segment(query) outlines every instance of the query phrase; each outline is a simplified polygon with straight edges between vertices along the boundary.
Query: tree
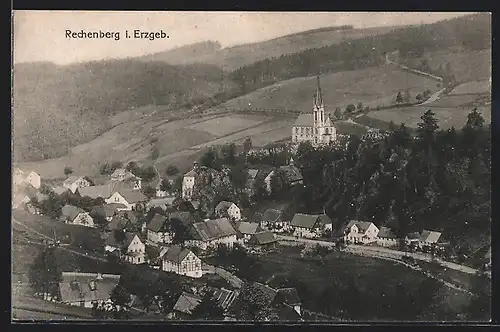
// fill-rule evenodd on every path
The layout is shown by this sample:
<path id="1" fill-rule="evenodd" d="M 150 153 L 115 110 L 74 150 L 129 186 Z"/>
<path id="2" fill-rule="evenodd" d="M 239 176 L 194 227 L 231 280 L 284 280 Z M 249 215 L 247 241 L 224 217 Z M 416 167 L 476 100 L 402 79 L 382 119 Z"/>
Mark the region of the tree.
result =
<path id="1" fill-rule="evenodd" d="M 257 176 L 254 183 L 254 196 L 259 199 L 264 197 L 267 196 L 268 192 L 267 191 L 267 187 L 263 177 L 261 176 Z"/>
<path id="2" fill-rule="evenodd" d="M 234 165 L 236 162 L 236 147 L 234 143 L 230 143 L 232 144 L 224 145 L 222 148 L 222 163 L 228 165 Z"/>
<path id="3" fill-rule="evenodd" d="M 103 175 L 109 174 L 111 173 L 110 170 L 110 166 L 106 161 L 102 166 L 101 164 L 100 170 L 100 174 Z"/>
<path id="4" fill-rule="evenodd" d="M 362 111 L 363 109 L 363 104 L 364 103 L 360 102 L 357 104 L 357 109 L 358 111 Z"/>
<path id="5" fill-rule="evenodd" d="M 71 167 L 67 166 L 65 166 L 64 169 L 64 174 L 67 176 L 73 173 L 73 169 Z"/>
<path id="6" fill-rule="evenodd" d="M 417 94 L 416 97 L 415 97 L 418 102 L 422 102 L 423 98 L 424 97 L 420 94 Z"/>
<path id="7" fill-rule="evenodd" d="M 196 320 L 224 320 L 224 310 L 219 304 L 213 297 L 209 291 L 203 297 L 199 304 L 193 309 L 191 317 Z"/>
<path id="8" fill-rule="evenodd" d="M 404 98 L 404 102 L 408 104 L 410 103 L 411 99 L 410 91 L 407 89 L 405 92 Z"/>
<path id="9" fill-rule="evenodd" d="M 215 169 L 219 169 L 219 163 L 217 159 L 218 159 L 216 153 L 214 149 L 209 149 L 208 151 L 204 153 L 200 159 L 200 165 L 203 166 Z"/>
<path id="10" fill-rule="evenodd" d="M 169 165 L 166 169 L 166 174 L 169 176 L 174 176 L 178 174 L 179 172 L 179 168 L 178 170 L 177 166 L 173 165 Z"/>
<path id="11" fill-rule="evenodd" d="M 429 140 L 433 140 L 436 132 L 439 128 L 437 118 L 436 120 L 435 114 L 431 110 L 427 110 L 421 117 L 422 122 L 418 123 L 417 126 L 417 132 L 420 138 L 421 138 L 427 141 Z"/>
<path id="12" fill-rule="evenodd" d="M 334 114 L 334 116 L 338 119 L 340 119 L 342 116 L 342 111 L 340 107 L 336 107 Z"/>
<path id="13" fill-rule="evenodd" d="M 118 284 L 113 290 L 110 296 L 110 298 L 114 305 L 122 307 L 127 307 L 131 300 L 131 296 L 130 295 L 127 291 L 122 285 Z"/>
<path id="14" fill-rule="evenodd" d="M 465 131 L 474 131 L 481 130 L 485 127 L 484 126 L 485 121 L 481 114 L 478 110 L 477 108 L 474 108 L 471 113 L 469 113 L 467 117 L 467 121 L 463 129 Z"/>
<path id="15" fill-rule="evenodd" d="M 172 242 L 173 244 L 177 244 L 184 245 L 185 241 L 189 238 L 189 234 L 188 231 L 182 222 L 182 221 L 176 218 L 171 218 L 169 224 L 170 228 L 169 230 L 171 234 L 173 234 L 172 238 Z"/>
<path id="16" fill-rule="evenodd" d="M 30 266 L 28 274 L 29 276 L 29 283 L 30 285 L 36 293 L 41 293 L 45 300 L 48 296 L 55 298 L 59 297 L 59 284 L 62 280 L 62 275 L 56 260 L 55 253 L 56 248 L 49 246 L 41 251 Z"/>
<path id="17" fill-rule="evenodd" d="M 167 192 L 172 192 L 173 190 L 173 184 L 167 179 L 162 179 L 162 181 L 160 185 L 160 190 Z"/>
<path id="18" fill-rule="evenodd" d="M 231 183 L 233 187 L 240 190 L 245 188 L 247 183 L 248 176 L 248 172 L 247 171 L 244 167 L 244 165 L 238 164 L 231 166 L 229 176 Z"/>
<path id="19" fill-rule="evenodd" d="M 351 113 L 355 111 L 356 110 L 356 106 L 354 104 L 350 104 L 348 105 L 347 105 L 346 109 L 346 113 Z"/>
<path id="20" fill-rule="evenodd" d="M 153 147 L 151 155 L 151 159 L 154 160 L 156 160 L 159 156 L 159 150 L 156 146 L 154 147 Z"/>
<path id="21" fill-rule="evenodd" d="M 142 190 L 144 195 L 149 198 L 151 198 L 155 196 L 155 189 L 150 186 L 151 185 L 146 185 Z"/>
<path id="22" fill-rule="evenodd" d="M 423 95 L 424 99 L 428 99 L 431 95 L 432 93 L 430 89 L 426 89 L 423 93 Z"/>
<path id="23" fill-rule="evenodd" d="M 270 303 L 268 295 L 260 288 L 253 283 L 245 283 L 241 289 L 238 299 L 238 312 L 236 313 L 237 317 L 241 320 L 266 321 L 278 320 L 279 316 L 277 311 Z"/>
<path id="24" fill-rule="evenodd" d="M 399 103 L 397 104 L 403 103 L 403 97 L 401 93 L 402 92 L 398 92 L 398 93 L 396 97 L 396 103 Z"/>
<path id="25" fill-rule="evenodd" d="M 243 148 L 245 153 L 248 153 L 252 148 L 253 147 L 251 138 L 249 137 L 247 138 L 246 138 L 243 144 Z"/>

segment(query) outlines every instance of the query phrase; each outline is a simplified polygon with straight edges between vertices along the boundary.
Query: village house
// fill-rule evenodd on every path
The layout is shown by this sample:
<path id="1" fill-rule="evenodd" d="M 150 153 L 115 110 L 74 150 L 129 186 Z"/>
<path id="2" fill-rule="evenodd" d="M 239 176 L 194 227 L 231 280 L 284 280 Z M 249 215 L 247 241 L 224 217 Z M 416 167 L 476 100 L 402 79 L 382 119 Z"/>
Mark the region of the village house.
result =
<path id="1" fill-rule="evenodd" d="M 258 223 L 244 222 L 237 222 L 235 225 L 236 230 L 241 234 L 242 238 L 242 242 L 245 243 L 249 241 L 252 235 L 258 232 L 262 231 L 259 224 Z"/>
<path id="2" fill-rule="evenodd" d="M 193 169 L 185 174 L 184 173 L 182 184 L 182 199 L 187 200 L 191 200 L 193 194 L 193 190 L 195 183 L 195 179 L 198 174 L 199 170 L 198 162 L 194 162 L 193 167 Z"/>
<path id="3" fill-rule="evenodd" d="M 28 184 L 35 188 L 35 189 L 39 189 L 41 186 L 41 178 L 39 174 L 33 171 L 30 172 L 26 174 L 25 172 L 18 168 L 13 169 L 13 185 L 14 187 L 18 185 L 27 184 Z"/>
<path id="4" fill-rule="evenodd" d="M 293 229 L 293 235 L 298 237 L 311 238 L 316 238 L 321 236 L 327 231 L 332 229 L 332 223 L 329 217 L 323 214 L 313 215 L 298 213 L 296 213 L 293 218 L 290 224 L 291 229 Z"/>
<path id="5" fill-rule="evenodd" d="M 172 238 L 168 220 L 165 216 L 156 213 L 146 226 L 147 230 L 147 240 L 156 243 L 172 243 Z"/>
<path id="6" fill-rule="evenodd" d="M 118 213 L 118 207 L 122 206 L 121 205 L 109 204 L 103 204 L 105 205 L 101 205 L 95 206 L 93 207 L 90 213 L 91 216 L 98 216 L 104 219 L 108 222 L 112 220 L 114 216 Z"/>
<path id="7" fill-rule="evenodd" d="M 235 203 L 227 201 L 220 201 L 215 208 L 215 213 L 216 217 L 221 218 L 229 218 L 230 220 L 237 221 L 241 220 L 241 213 L 240 209 Z"/>
<path id="8" fill-rule="evenodd" d="M 82 197 L 88 197 L 93 199 L 102 198 L 106 200 L 107 199 L 111 196 L 113 188 L 114 187 L 109 184 L 105 184 L 107 185 L 92 186 L 82 187 L 77 189 L 76 193 L 80 195 Z"/>
<path id="9" fill-rule="evenodd" d="M 132 264 L 141 264 L 145 263 L 145 245 L 138 234 L 134 233 L 119 231 L 112 231 L 109 235 L 105 241 L 105 251 L 112 254 L 117 253 L 118 257 L 122 258 L 125 261 Z"/>
<path id="10" fill-rule="evenodd" d="M 262 215 L 260 224 L 263 229 L 268 229 L 274 232 L 283 232 L 288 231 L 290 226 L 289 222 L 283 220 L 282 217 L 283 213 L 279 210 L 270 208 L 265 211 Z"/>
<path id="11" fill-rule="evenodd" d="M 344 231 L 344 242 L 347 244 L 367 244 L 377 242 L 377 238 L 379 231 L 379 229 L 374 223 L 354 220 L 351 220 L 345 228 Z"/>
<path id="12" fill-rule="evenodd" d="M 266 249 L 271 249 L 276 248 L 278 241 L 276 237 L 273 232 L 267 231 L 261 231 L 263 232 L 259 232 L 252 234 L 248 242 L 248 244 L 259 248 Z"/>
<path id="13" fill-rule="evenodd" d="M 118 284 L 120 279 L 120 275 L 116 275 L 95 273 L 67 272 L 62 272 L 62 280 L 59 284 L 60 297 L 61 302 L 68 305 L 88 308 L 92 308 L 94 304 L 101 305 L 109 303 L 112 303 L 110 299 L 113 290 Z"/>
<path id="14" fill-rule="evenodd" d="M 228 247 L 232 248 L 237 239 L 237 233 L 227 218 L 219 218 L 221 219 L 210 220 L 194 223 L 189 230 L 190 239 L 185 244 L 196 246 L 203 250 L 207 250 L 209 248 L 214 248 L 221 244 L 227 245 Z"/>
<path id="15" fill-rule="evenodd" d="M 202 299 L 200 296 L 191 293 L 183 292 L 179 297 L 174 306 L 172 312 L 167 315 L 167 318 L 177 320 L 189 320 L 194 309 L 198 306 Z"/>
<path id="16" fill-rule="evenodd" d="M 130 211 L 134 209 L 139 205 L 144 203 L 144 204 L 148 201 L 147 197 L 143 195 L 140 191 L 137 191 L 128 189 L 125 189 L 114 192 L 107 200 L 106 198 L 106 203 L 110 204 L 113 203 L 117 204 L 121 204 L 125 206 L 125 208 L 119 208 L 119 211 L 123 210 Z"/>
<path id="17" fill-rule="evenodd" d="M 377 245 L 385 247 L 396 247 L 400 244 L 399 243 L 397 236 L 392 232 L 390 228 L 382 226 L 379 231 L 377 237 Z"/>
<path id="18" fill-rule="evenodd" d="M 148 209 L 156 207 L 162 208 L 160 209 L 165 210 L 168 208 L 172 206 L 176 198 L 175 196 L 171 196 L 173 197 L 155 198 L 151 199 L 146 205 Z"/>
<path id="19" fill-rule="evenodd" d="M 289 163 L 288 165 L 280 166 L 280 168 L 279 168 L 284 174 L 290 186 L 294 186 L 298 184 L 302 184 L 303 182 L 303 177 L 301 172 L 297 166 L 296 168 L 293 158 L 290 158 Z"/>
<path id="20" fill-rule="evenodd" d="M 167 248 L 167 250 L 161 252 L 160 257 L 162 264 L 162 270 L 168 272 L 173 272 L 177 274 L 187 276 L 193 278 L 198 278 L 202 277 L 202 264 L 201 259 L 196 256 L 193 252 L 186 248 L 182 248 L 181 246 L 174 245 Z"/>
<path id="21" fill-rule="evenodd" d="M 76 193 L 77 189 L 82 188 L 89 187 L 93 184 L 84 177 L 74 176 L 69 176 L 63 183 L 62 185 L 73 193 Z"/>
<path id="22" fill-rule="evenodd" d="M 118 230 L 130 232 L 135 233 L 133 232 L 138 232 L 142 229 L 139 221 L 140 215 L 135 211 L 120 211 L 114 215 L 111 220 L 106 226 L 105 231 L 113 231 Z"/>
<path id="23" fill-rule="evenodd" d="M 79 225 L 89 227 L 95 227 L 93 219 L 90 214 L 82 209 L 75 206 L 69 205 L 65 205 L 61 211 L 61 215 L 60 219 L 67 224 Z"/>
<path id="24" fill-rule="evenodd" d="M 131 172 L 123 168 L 117 168 L 111 175 L 111 181 L 120 182 L 125 182 L 130 184 L 133 190 L 141 190 L 142 188 L 142 179 Z"/>
<path id="25" fill-rule="evenodd" d="M 420 235 L 418 242 L 420 247 L 422 248 L 425 246 L 430 246 L 438 244 L 442 234 L 440 232 L 428 230 L 423 230 L 421 234 Z"/>
<path id="26" fill-rule="evenodd" d="M 168 217 L 172 223 L 173 219 L 174 220 L 180 221 L 184 227 L 185 229 L 189 230 L 194 223 L 195 223 L 195 219 L 192 213 L 191 213 L 187 211 L 175 211 L 168 214 Z"/>

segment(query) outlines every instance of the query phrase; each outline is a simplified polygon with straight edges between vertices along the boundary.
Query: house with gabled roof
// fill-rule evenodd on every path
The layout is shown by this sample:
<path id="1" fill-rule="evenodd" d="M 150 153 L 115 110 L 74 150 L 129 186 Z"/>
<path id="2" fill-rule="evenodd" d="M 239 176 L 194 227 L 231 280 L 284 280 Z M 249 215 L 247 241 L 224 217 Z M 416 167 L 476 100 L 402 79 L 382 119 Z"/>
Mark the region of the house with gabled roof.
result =
<path id="1" fill-rule="evenodd" d="M 154 243 L 172 243 L 172 236 L 167 217 L 160 214 L 156 213 L 151 220 L 147 223 L 146 227 L 147 231 L 147 240 Z"/>
<path id="2" fill-rule="evenodd" d="M 278 242 L 277 238 L 276 238 L 275 234 L 269 231 L 260 231 L 262 232 L 257 232 L 251 235 L 250 240 L 249 238 L 248 244 L 254 246 L 267 249 L 270 248 L 275 248 Z"/>
<path id="3" fill-rule="evenodd" d="M 89 227 L 95 227 L 93 219 L 90 214 L 82 209 L 75 206 L 69 205 L 65 205 L 61 211 L 61 215 L 60 219 L 67 224 L 79 225 Z"/>
<path id="4" fill-rule="evenodd" d="M 60 196 L 70 191 L 71 190 L 63 186 L 57 186 L 51 189 L 56 195 Z"/>
<path id="5" fill-rule="evenodd" d="M 65 180 L 63 182 L 62 186 L 68 189 L 73 193 L 76 193 L 77 189 L 82 188 L 88 187 L 92 186 L 92 184 L 89 180 L 82 176 L 72 176 L 74 175 L 70 176 Z"/>
<path id="6" fill-rule="evenodd" d="M 224 218 L 225 217 L 231 219 L 229 220 L 237 221 L 241 220 L 241 213 L 240 209 L 235 203 L 228 201 L 220 201 L 215 208 L 215 213 L 216 217 L 220 218 Z"/>
<path id="7" fill-rule="evenodd" d="M 189 235 L 190 239 L 185 243 L 198 247 L 203 250 L 210 248 L 217 247 L 218 244 L 224 244 L 231 248 L 237 240 L 237 233 L 230 221 L 226 217 L 213 220 L 208 220 L 201 222 L 193 223 L 189 230 Z"/>
<path id="8" fill-rule="evenodd" d="M 113 253 L 117 252 L 119 257 L 123 259 L 123 260 L 132 264 L 141 264 L 145 263 L 145 245 L 138 233 L 134 233 L 121 231 L 111 231 L 105 241 L 105 251 L 108 253 Z"/>
<path id="9" fill-rule="evenodd" d="M 279 233 L 287 231 L 290 227 L 290 222 L 284 220 L 283 217 L 284 213 L 280 210 L 275 208 L 270 208 L 265 210 L 261 217 L 260 225 L 264 229 L 272 230 L 273 232 L 277 232 Z"/>
<path id="10" fill-rule="evenodd" d="M 194 309 L 198 306 L 202 299 L 200 296 L 186 292 L 183 292 L 179 297 L 176 302 L 171 313 L 169 313 L 167 317 L 170 319 L 182 320 L 189 319 Z"/>
<path id="11" fill-rule="evenodd" d="M 130 211 L 134 209 L 139 204 L 144 204 L 148 201 L 147 197 L 143 195 L 140 191 L 128 189 L 122 189 L 115 191 L 107 200 L 106 198 L 106 203 L 111 204 L 111 203 L 120 204 L 124 205 L 126 207 L 122 210 Z"/>
<path id="12" fill-rule="evenodd" d="M 140 190 L 142 187 L 142 179 L 131 172 L 124 168 L 117 168 L 111 175 L 111 181 L 120 182 L 125 182 L 130 183 L 133 190 Z"/>
<path id="13" fill-rule="evenodd" d="M 140 231 L 141 227 L 139 223 L 139 214 L 134 211 L 120 211 L 114 215 L 111 220 L 106 227 L 106 230 L 109 231 L 119 230 L 131 232 L 136 232 Z"/>
<path id="14" fill-rule="evenodd" d="M 202 263 L 200 258 L 198 257 L 190 250 L 177 245 L 168 247 L 165 251 L 160 252 L 160 257 L 162 264 L 162 270 L 168 272 L 173 272 L 177 274 L 187 276 L 193 278 L 198 278 L 202 277 Z"/>
<path id="15" fill-rule="evenodd" d="M 154 198 L 148 201 L 147 206 L 149 208 L 159 207 L 160 208 L 164 210 L 165 210 L 169 207 L 173 206 L 173 204 L 176 198 L 175 196 L 171 196 L 173 197 Z"/>
<path id="16" fill-rule="evenodd" d="M 245 243 L 249 241 L 252 235 L 263 230 L 260 227 L 259 223 L 245 222 L 238 222 L 234 224 L 237 231 L 237 232 L 241 234 L 242 242 Z"/>
<path id="17" fill-rule="evenodd" d="M 112 195 L 113 187 L 111 184 L 105 184 L 107 185 L 89 186 L 85 187 L 77 188 L 76 193 L 77 193 L 82 197 L 88 197 L 93 199 L 102 198 L 106 200 L 107 199 Z"/>
<path id="18" fill-rule="evenodd" d="M 36 189 L 40 189 L 41 185 L 41 179 L 40 175 L 36 172 L 35 171 L 25 172 L 18 168 L 14 168 L 13 172 L 13 187 L 20 185 L 26 184 L 31 186 Z"/>
<path id="19" fill-rule="evenodd" d="M 392 232 L 390 228 L 383 226 L 381 226 L 377 236 L 377 245 L 385 247 L 397 247 L 399 243 L 399 240 L 396 235 Z"/>
<path id="20" fill-rule="evenodd" d="M 377 237 L 380 230 L 374 223 L 370 222 L 361 221 L 355 220 L 351 220 L 348 224 L 344 229 L 344 242 L 347 244 L 367 244 L 377 242 Z"/>
<path id="21" fill-rule="evenodd" d="M 326 231 L 332 229 L 332 223 L 330 219 L 327 215 L 323 214 L 310 214 L 296 213 L 290 223 L 290 227 L 293 231 L 293 235 L 298 237 L 311 238 L 315 238 L 319 237 Z"/>
<path id="22" fill-rule="evenodd" d="M 92 308 L 94 304 L 101 305 L 111 303 L 111 294 L 120 281 L 120 275 L 116 275 L 95 273 L 69 272 L 62 272 L 62 279 L 59 283 L 60 302 L 68 305 L 88 308 Z"/>
<path id="23" fill-rule="evenodd" d="M 104 219 L 109 222 L 117 213 L 118 215 L 118 208 L 122 205 L 110 204 L 104 204 L 102 205 L 94 206 L 90 212 L 91 217 L 92 216 L 98 216 Z"/>

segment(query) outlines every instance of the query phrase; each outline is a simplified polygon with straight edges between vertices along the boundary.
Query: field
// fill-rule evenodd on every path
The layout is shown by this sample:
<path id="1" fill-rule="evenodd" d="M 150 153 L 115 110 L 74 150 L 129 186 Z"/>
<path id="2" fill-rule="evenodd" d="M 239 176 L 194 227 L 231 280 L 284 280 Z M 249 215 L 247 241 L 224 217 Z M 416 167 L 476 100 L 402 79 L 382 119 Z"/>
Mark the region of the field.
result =
<path id="1" fill-rule="evenodd" d="M 489 79 L 485 80 L 472 81 L 465 83 L 461 84 L 453 89 L 450 93 L 450 95 L 471 94 L 491 94 L 491 81 L 492 80 Z"/>
<path id="2" fill-rule="evenodd" d="M 459 308 L 451 308 L 445 302 L 449 299 L 458 301 L 460 295 L 449 291 L 443 284 L 437 284 L 420 273 L 392 262 L 334 252 L 326 256 L 323 261 L 300 258 L 295 247 L 281 247 L 279 251 L 257 257 L 257 265 L 260 281 L 275 287 L 294 287 L 295 285 L 287 284 L 287 280 L 293 279 L 302 281 L 297 286 L 304 308 L 315 311 L 321 311 L 321 294 L 327 286 L 340 287 L 354 283 L 356 287 L 365 297 L 366 302 L 358 304 L 363 307 L 369 307 L 372 302 L 378 310 L 368 310 L 363 320 L 396 320 L 400 319 L 398 312 L 392 309 L 397 303 L 396 285 L 403 285 L 405 289 L 412 289 L 418 293 L 424 283 L 434 284 L 441 296 L 430 295 L 424 308 L 417 309 L 420 313 L 413 319 L 420 319 L 424 316 L 430 319 L 451 319 Z M 427 312 L 429 307 L 433 307 L 435 312 L 442 316 L 434 316 Z M 343 301 L 333 297 L 330 301 Z M 460 301 L 468 301 L 463 296 Z"/>
<path id="3" fill-rule="evenodd" d="M 357 105 L 360 101 L 365 106 L 373 107 L 393 104 L 398 92 L 403 92 L 408 88 L 412 97 L 426 90 L 437 91 L 436 81 L 406 72 L 383 67 L 327 74 L 321 77 L 321 85 L 326 112 L 332 114 L 336 107 L 344 108 L 350 104 Z M 220 108 L 237 109 L 265 109 L 269 110 L 276 109 L 295 110 L 305 112 L 312 112 L 313 95 L 316 88 L 316 77 L 303 77 L 288 80 L 266 87 L 229 101 L 221 105 Z"/>
<path id="4" fill-rule="evenodd" d="M 467 82 L 477 80 L 485 80 L 491 78 L 491 68 L 492 62 L 491 53 L 491 49 L 478 51 L 452 53 L 446 52 L 435 52 L 428 55 L 429 65 L 432 68 L 437 68 L 441 64 L 450 63 L 454 75 L 458 82 Z"/>

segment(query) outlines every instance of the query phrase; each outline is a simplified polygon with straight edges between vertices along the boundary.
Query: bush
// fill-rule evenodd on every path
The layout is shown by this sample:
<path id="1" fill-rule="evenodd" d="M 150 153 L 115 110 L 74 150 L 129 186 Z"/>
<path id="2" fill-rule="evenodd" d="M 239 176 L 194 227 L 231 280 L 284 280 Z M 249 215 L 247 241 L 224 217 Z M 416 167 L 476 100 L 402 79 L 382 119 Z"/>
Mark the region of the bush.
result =
<path id="1" fill-rule="evenodd" d="M 73 173 L 73 169 L 71 167 L 67 166 L 65 166 L 64 169 L 64 174 L 67 176 Z"/>
<path id="2" fill-rule="evenodd" d="M 166 170 L 166 174 L 169 176 L 174 176 L 178 174 L 179 173 L 179 169 L 174 165 L 169 165 Z"/>

